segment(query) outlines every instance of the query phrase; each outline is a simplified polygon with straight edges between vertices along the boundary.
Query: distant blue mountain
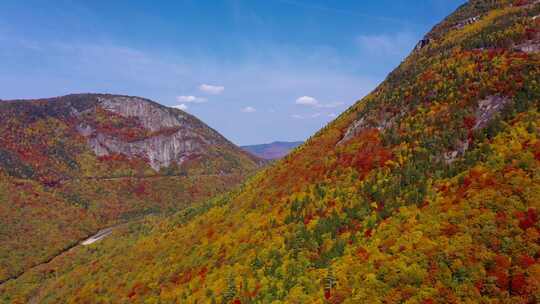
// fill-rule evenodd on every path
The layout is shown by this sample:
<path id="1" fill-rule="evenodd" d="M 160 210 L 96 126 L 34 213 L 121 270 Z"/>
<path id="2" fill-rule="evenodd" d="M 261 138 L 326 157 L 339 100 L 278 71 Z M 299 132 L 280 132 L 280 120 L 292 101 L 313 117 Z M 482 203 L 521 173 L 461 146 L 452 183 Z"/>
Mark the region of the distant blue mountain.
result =
<path id="1" fill-rule="evenodd" d="M 276 141 L 268 144 L 262 144 L 241 146 L 241 148 L 263 159 L 272 160 L 281 158 L 288 154 L 291 150 L 304 143 L 302 141 L 290 142 Z"/>

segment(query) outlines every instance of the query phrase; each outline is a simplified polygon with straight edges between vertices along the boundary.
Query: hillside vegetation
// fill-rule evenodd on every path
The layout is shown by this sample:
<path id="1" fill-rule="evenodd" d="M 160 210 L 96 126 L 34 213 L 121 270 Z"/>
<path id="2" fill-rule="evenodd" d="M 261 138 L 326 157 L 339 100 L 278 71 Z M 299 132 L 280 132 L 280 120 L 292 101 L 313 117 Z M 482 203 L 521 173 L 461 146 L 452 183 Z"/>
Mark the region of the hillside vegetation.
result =
<path id="1" fill-rule="evenodd" d="M 204 200 L 230 189 L 258 167 L 259 160 L 238 148 L 196 118 L 182 111 L 165 107 L 149 100 L 133 97 L 98 94 L 80 94 L 48 99 L 0 102 L 0 282 L 15 277 L 33 266 L 46 261 L 102 228 L 132 220 L 150 214 L 170 214 L 200 200 Z"/>
<path id="2" fill-rule="evenodd" d="M 150 220 L 130 226 L 97 246 L 79 248 L 70 255 L 27 273 L 19 279 L 0 286 L 0 299 L 7 303 L 59 303 L 488 303 L 537 303 L 540 299 L 540 108 L 539 1 L 475 0 L 464 5 L 432 30 L 405 61 L 377 88 L 285 158 L 257 174 L 236 190 L 180 212 L 166 220 Z"/>

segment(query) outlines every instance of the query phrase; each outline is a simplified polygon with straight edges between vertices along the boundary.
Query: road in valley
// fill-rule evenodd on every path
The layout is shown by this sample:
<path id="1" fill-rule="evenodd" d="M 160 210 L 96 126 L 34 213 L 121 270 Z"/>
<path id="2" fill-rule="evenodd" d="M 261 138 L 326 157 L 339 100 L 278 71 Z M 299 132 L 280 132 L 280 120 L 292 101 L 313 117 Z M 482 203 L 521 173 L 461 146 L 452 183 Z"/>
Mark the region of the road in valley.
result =
<path id="1" fill-rule="evenodd" d="M 93 235 L 66 248 L 57 254 L 43 262 L 40 263 L 33 266 L 29 269 L 3 281 L 0 281 L 0 288 L 4 284 L 9 281 L 15 280 L 28 271 L 35 268 L 45 264 L 49 263 L 56 258 L 70 251 L 79 246 L 87 246 L 94 243 L 99 241 L 109 236 L 114 230 L 116 228 L 122 225 L 126 225 L 126 223 L 102 229 Z"/>
<path id="2" fill-rule="evenodd" d="M 94 235 L 79 243 L 81 245 L 86 246 L 103 239 L 110 235 L 113 231 L 114 227 L 108 227 L 110 228 L 106 228 L 99 231 Z"/>

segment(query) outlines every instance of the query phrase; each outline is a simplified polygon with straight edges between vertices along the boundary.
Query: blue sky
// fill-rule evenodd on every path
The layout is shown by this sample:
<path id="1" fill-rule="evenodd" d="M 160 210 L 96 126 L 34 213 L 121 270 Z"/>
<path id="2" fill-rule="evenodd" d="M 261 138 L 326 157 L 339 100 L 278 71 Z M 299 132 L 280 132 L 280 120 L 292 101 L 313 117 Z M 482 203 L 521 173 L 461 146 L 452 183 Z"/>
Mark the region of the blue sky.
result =
<path id="1" fill-rule="evenodd" d="M 95 0 L 91 1 L 1 0 L 0 8 L 0 99 L 49 97 L 82 92 L 114 93 L 147 97 L 168 106 L 177 106 L 195 115 L 237 144 L 252 144 L 283 140 L 304 140 L 374 88 L 410 51 L 418 40 L 434 25 L 464 2 L 460 0 L 380 0 L 374 1 L 324 0 L 239 0 L 113 1 Z"/>

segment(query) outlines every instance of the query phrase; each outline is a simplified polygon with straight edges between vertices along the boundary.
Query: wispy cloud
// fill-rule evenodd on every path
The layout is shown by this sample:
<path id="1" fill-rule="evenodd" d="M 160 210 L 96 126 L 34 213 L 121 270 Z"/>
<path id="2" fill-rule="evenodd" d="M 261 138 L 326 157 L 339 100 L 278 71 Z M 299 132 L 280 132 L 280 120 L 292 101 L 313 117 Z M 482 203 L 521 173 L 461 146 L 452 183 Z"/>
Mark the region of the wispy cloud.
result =
<path id="1" fill-rule="evenodd" d="M 205 93 L 214 95 L 218 95 L 222 93 L 225 89 L 225 87 L 223 86 L 214 85 L 206 84 L 202 84 L 199 86 L 199 90 Z"/>
<path id="2" fill-rule="evenodd" d="M 199 97 L 191 95 L 186 95 L 188 96 L 181 95 L 183 96 L 177 96 L 176 99 L 178 102 L 185 103 L 204 103 L 208 100 L 207 99 L 203 97 Z"/>
<path id="3" fill-rule="evenodd" d="M 251 113 L 256 112 L 256 109 L 254 107 L 248 106 L 243 108 L 242 107 L 241 112 L 246 113 Z"/>
<path id="4" fill-rule="evenodd" d="M 335 108 L 340 106 L 344 104 L 343 102 L 336 102 L 324 103 L 318 102 L 320 101 L 315 98 L 310 96 L 303 96 L 296 99 L 295 103 L 299 105 L 308 106 L 318 108 Z"/>
<path id="5" fill-rule="evenodd" d="M 316 96 L 327 96 L 333 100 L 343 100 L 350 103 L 366 94 L 376 84 L 376 80 L 347 69 L 335 69 L 334 65 L 339 59 L 320 60 L 323 58 L 340 58 L 331 52 L 314 50 L 307 57 L 305 51 L 289 46 L 275 46 L 247 48 L 246 55 L 234 62 L 218 61 L 215 56 L 169 54 L 117 44 L 83 43 L 64 43 L 52 41 L 32 41 L 32 47 L 22 48 L 17 45 L 6 43 L 8 50 L 0 48 L 0 66 L 0 83 L 4 84 L 1 99 L 55 96 L 77 92 L 113 93 L 142 96 L 179 109 L 192 111 L 204 121 L 235 142 L 255 141 L 262 136 L 269 138 L 282 134 L 293 137 L 307 136 L 321 127 L 321 121 L 327 115 L 323 108 L 335 108 L 339 103 L 328 103 L 317 100 Z M 316 101 L 315 106 L 304 105 L 315 112 L 322 112 L 318 118 L 306 119 L 306 123 L 292 128 L 290 118 L 296 112 L 303 114 L 298 108 L 303 105 L 295 106 L 295 99 L 291 102 L 291 96 L 301 96 L 307 91 Z M 19 63 L 29 59 L 36 61 L 41 60 L 48 64 L 38 68 L 30 64 L 22 68 Z M 220 99 L 210 107 L 197 107 L 205 98 L 208 103 L 211 98 Z M 264 131 L 250 132 L 253 125 Z M 247 115 L 255 112 L 267 115 Z M 230 124 L 231 118 L 236 120 L 234 124 Z M 275 125 L 281 119 L 283 124 Z M 309 118 L 311 114 L 304 114 Z"/>
<path id="6" fill-rule="evenodd" d="M 319 102 L 316 98 L 309 96 L 304 96 L 297 98 L 295 102 L 296 104 L 310 106 L 316 106 L 320 103 Z"/>

